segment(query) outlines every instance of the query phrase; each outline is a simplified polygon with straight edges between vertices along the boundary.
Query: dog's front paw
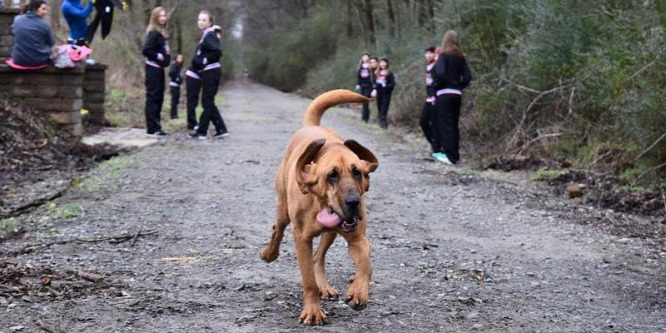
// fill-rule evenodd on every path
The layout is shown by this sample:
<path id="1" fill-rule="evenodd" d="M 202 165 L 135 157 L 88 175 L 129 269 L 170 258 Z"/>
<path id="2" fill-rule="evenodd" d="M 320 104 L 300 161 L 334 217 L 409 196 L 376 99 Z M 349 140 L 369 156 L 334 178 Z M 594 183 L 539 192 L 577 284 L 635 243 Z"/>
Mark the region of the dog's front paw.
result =
<path id="1" fill-rule="evenodd" d="M 319 304 L 309 304 L 311 305 L 306 304 L 303 309 L 300 316 L 300 322 L 306 325 L 324 325 L 325 315 Z"/>
<path id="2" fill-rule="evenodd" d="M 264 261 L 269 263 L 277 259 L 279 255 L 279 252 L 277 251 L 272 251 L 268 248 L 267 248 L 260 252 L 260 256 Z"/>
<path id="3" fill-rule="evenodd" d="M 336 289 L 332 287 L 327 283 L 326 284 L 326 285 L 322 287 L 323 286 L 319 286 L 320 293 L 320 297 L 323 299 L 338 299 L 339 295 L 339 293 Z"/>
<path id="4" fill-rule="evenodd" d="M 357 311 L 363 310 L 367 307 L 368 297 L 368 291 L 369 287 L 368 284 L 355 282 L 351 285 L 347 292 L 345 302 L 348 306 Z"/>

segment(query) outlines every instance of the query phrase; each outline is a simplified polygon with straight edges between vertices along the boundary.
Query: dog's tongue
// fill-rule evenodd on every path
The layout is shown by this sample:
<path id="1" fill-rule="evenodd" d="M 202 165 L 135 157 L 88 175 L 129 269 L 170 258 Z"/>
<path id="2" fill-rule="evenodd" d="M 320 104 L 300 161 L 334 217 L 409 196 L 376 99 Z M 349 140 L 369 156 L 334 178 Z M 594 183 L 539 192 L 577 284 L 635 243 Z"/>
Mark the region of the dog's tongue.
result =
<path id="1" fill-rule="evenodd" d="M 317 214 L 316 219 L 319 223 L 327 227 L 331 228 L 337 226 L 341 221 L 340 217 L 334 212 L 329 212 L 328 208 L 324 208 Z"/>

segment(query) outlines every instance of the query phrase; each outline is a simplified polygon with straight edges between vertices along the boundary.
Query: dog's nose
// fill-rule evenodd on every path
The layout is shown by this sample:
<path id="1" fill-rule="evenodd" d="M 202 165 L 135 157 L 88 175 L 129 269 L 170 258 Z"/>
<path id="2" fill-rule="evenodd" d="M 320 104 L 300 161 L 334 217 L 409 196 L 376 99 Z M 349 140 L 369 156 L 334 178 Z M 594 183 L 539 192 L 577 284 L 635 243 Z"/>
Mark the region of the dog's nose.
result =
<path id="1" fill-rule="evenodd" d="M 346 205 L 351 208 L 354 208 L 358 206 L 360 202 L 360 198 L 358 195 L 354 194 L 349 194 L 351 195 L 347 195 L 344 200 Z"/>

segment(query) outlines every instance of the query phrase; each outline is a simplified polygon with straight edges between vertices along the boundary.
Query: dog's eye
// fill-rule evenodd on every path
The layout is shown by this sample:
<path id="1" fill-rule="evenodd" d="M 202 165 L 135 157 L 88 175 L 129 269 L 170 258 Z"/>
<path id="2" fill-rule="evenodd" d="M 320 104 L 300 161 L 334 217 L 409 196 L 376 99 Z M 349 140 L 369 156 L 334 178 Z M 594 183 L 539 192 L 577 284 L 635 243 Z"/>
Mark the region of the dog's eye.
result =
<path id="1" fill-rule="evenodd" d="M 361 178 L 362 174 L 360 170 L 356 168 L 354 168 L 353 170 L 352 168 L 352 173 L 353 177 L 359 179 L 357 178 Z"/>
<path id="2" fill-rule="evenodd" d="M 328 181 L 331 183 L 336 183 L 339 179 L 339 175 L 337 171 L 335 170 L 334 170 L 330 172 L 328 176 Z"/>

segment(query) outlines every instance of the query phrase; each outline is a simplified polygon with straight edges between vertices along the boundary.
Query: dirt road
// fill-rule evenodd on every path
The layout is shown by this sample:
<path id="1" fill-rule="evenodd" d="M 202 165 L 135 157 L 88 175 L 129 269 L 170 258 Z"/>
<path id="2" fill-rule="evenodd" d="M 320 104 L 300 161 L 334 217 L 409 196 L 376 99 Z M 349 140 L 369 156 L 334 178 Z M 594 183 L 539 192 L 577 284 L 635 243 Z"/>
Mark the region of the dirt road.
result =
<path id="1" fill-rule="evenodd" d="M 597 227 L 609 212 L 568 205 L 522 186 L 490 179 L 461 167 L 449 167 L 424 159 L 425 152 L 394 135 L 356 121 L 349 110 L 335 109 L 324 116 L 324 125 L 334 128 L 345 138 L 353 138 L 373 150 L 381 162 L 367 195 L 373 274 L 369 308 L 355 313 L 341 301 L 322 301 L 329 323 L 322 327 L 303 328 L 298 322 L 301 307 L 301 285 L 291 237 L 287 232 L 278 261 L 266 265 L 257 254 L 268 239 L 274 215 L 273 176 L 291 133 L 298 129 L 309 100 L 245 82 L 234 82 L 224 88 L 225 102 L 221 109 L 232 135 L 224 140 L 193 141 L 178 133 L 135 154 L 111 160 L 95 170 L 67 195 L 23 218 L 29 221 L 26 234 L 0 244 L 0 332 L 433 332 L 666 332 L 666 250 L 661 243 L 614 235 Z M 339 237 L 327 255 L 327 272 L 332 285 L 343 293 L 354 270 L 343 241 Z M 32 245 L 57 241 L 68 242 L 43 246 Z"/>

